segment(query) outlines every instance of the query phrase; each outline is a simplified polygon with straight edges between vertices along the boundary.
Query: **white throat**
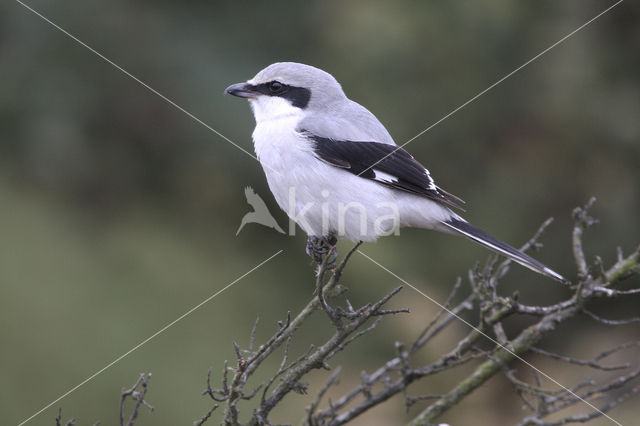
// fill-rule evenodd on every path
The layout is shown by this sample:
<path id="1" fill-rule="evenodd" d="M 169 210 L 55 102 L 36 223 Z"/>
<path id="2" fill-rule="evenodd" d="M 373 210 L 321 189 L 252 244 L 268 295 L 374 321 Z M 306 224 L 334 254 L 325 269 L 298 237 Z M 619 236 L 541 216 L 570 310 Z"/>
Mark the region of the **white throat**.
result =
<path id="1" fill-rule="evenodd" d="M 264 95 L 249 99 L 249 100 L 255 119 L 258 124 L 262 122 L 294 117 L 299 118 L 304 114 L 303 110 L 297 107 L 295 107 L 287 100 L 280 97 Z"/>

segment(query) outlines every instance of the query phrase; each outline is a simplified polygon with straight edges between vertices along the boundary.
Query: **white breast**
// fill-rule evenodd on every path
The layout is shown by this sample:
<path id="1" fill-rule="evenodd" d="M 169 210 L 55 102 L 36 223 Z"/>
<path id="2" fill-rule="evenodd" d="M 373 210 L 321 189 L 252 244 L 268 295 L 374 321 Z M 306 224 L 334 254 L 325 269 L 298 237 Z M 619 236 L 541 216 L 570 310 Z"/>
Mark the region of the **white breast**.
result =
<path id="1" fill-rule="evenodd" d="M 274 113 L 273 105 L 265 106 L 265 102 L 252 101 L 252 106 L 256 119 L 256 126 L 252 135 L 256 154 L 264 169 L 269 186 L 282 210 L 288 211 L 288 198 L 289 188 L 296 185 L 296 177 L 301 173 L 300 166 L 305 163 L 307 169 L 315 159 L 308 141 L 302 138 L 295 130 L 297 125 L 303 114 L 302 110 L 292 107 L 285 100 L 268 98 L 273 103 L 285 102 L 288 106 L 278 105 L 279 113 Z"/>

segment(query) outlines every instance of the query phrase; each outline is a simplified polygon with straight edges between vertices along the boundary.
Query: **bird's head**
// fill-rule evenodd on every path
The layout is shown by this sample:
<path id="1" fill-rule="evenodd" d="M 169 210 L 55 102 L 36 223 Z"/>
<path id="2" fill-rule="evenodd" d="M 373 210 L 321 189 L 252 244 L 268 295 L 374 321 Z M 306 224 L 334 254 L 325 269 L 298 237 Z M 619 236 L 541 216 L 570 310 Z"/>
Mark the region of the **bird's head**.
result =
<path id="1" fill-rule="evenodd" d="M 235 84 L 228 87 L 224 92 L 238 97 L 247 98 L 250 103 L 257 122 L 265 121 L 290 116 L 300 116 L 311 111 L 321 111 L 330 108 L 337 102 L 343 101 L 346 97 L 340 85 L 332 75 L 312 66 L 291 62 L 279 62 L 268 66 L 247 82 Z"/>

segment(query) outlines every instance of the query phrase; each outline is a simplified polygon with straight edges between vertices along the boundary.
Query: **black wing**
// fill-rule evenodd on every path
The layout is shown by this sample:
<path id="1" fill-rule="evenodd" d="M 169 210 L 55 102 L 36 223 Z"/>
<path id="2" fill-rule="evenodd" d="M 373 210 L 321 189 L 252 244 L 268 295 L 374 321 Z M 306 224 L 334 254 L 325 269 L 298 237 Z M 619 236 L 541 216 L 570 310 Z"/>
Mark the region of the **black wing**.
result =
<path id="1" fill-rule="evenodd" d="M 338 141 L 328 138 L 316 136 L 302 131 L 312 142 L 315 155 L 320 159 L 336 167 L 342 168 L 360 177 L 370 179 L 390 187 L 421 195 L 444 204 L 461 209 L 459 203 L 465 203 L 461 199 L 443 190 L 436 186 L 427 169 L 414 159 L 406 150 L 394 145 L 375 142 L 353 141 Z"/>

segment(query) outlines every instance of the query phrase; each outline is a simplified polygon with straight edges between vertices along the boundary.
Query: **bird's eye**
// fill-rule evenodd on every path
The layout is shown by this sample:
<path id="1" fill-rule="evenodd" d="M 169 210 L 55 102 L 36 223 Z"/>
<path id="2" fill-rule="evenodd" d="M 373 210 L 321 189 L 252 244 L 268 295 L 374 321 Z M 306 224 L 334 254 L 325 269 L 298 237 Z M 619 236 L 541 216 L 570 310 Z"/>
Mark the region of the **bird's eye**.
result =
<path id="1" fill-rule="evenodd" d="M 283 84 L 277 81 L 272 81 L 274 82 L 269 83 L 269 88 L 272 93 L 277 93 L 283 90 L 284 86 Z"/>

